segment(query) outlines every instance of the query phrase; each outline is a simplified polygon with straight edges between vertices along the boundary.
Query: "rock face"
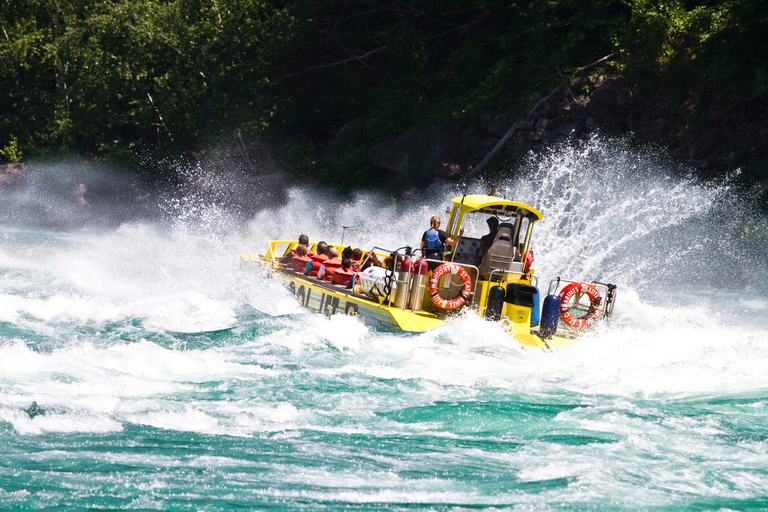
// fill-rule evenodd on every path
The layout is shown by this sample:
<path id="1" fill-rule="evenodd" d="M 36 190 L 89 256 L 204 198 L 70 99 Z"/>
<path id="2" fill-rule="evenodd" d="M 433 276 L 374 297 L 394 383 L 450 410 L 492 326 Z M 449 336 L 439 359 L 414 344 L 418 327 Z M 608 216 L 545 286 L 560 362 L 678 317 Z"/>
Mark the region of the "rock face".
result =
<path id="1" fill-rule="evenodd" d="M 26 167 L 22 164 L 16 163 L 9 163 L 11 164 L 0 165 L 0 186 L 16 185 L 18 182 L 22 174 L 26 171 Z"/>
<path id="2" fill-rule="evenodd" d="M 631 134 L 636 140 L 668 144 L 672 156 L 686 160 L 705 172 L 732 169 L 748 162 L 768 162 L 768 94 L 749 98 L 733 98 L 729 106 L 710 106 L 707 111 L 696 112 L 692 106 L 683 114 L 672 109 L 668 93 L 657 90 L 652 98 L 644 97 L 635 85 L 627 80 L 595 76 L 578 78 L 570 89 L 557 93 L 531 114 L 527 122 L 522 122 L 527 112 L 549 93 L 539 93 L 526 105 L 509 105 L 500 112 L 490 110 L 482 112 L 477 122 L 477 128 L 461 134 L 441 126 L 435 126 L 408 133 L 371 149 L 370 154 L 374 164 L 396 174 L 398 180 L 411 179 L 415 171 L 424 176 L 431 168 L 432 178 L 458 179 L 484 159 L 513 124 L 522 123 L 496 158 L 516 159 L 529 152 L 595 131 L 611 134 Z"/>
<path id="3" fill-rule="evenodd" d="M 428 178 L 427 183 L 431 182 L 434 176 L 449 179 L 457 179 L 465 172 L 465 167 L 459 162 L 462 139 L 461 133 L 448 127 L 439 125 L 407 133 L 370 149 L 369 153 L 374 165 L 388 170 L 394 174 L 395 181 L 400 181 L 407 177 L 413 179 Z"/>
<path id="4" fill-rule="evenodd" d="M 600 130 L 616 134 L 628 131 L 630 125 L 628 121 L 632 113 L 639 108 L 634 90 L 628 82 L 620 80 L 601 80 L 600 85 L 590 94 L 576 94 L 569 90 L 555 96 L 533 113 L 530 120 L 522 125 L 518 131 L 507 144 L 507 151 L 510 156 L 516 156 L 521 153 L 539 149 L 543 145 L 564 142 L 570 137 L 577 137 L 588 131 Z M 523 111 L 527 111 L 534 105 L 530 104 Z M 530 103 L 536 103 L 536 98 Z"/>

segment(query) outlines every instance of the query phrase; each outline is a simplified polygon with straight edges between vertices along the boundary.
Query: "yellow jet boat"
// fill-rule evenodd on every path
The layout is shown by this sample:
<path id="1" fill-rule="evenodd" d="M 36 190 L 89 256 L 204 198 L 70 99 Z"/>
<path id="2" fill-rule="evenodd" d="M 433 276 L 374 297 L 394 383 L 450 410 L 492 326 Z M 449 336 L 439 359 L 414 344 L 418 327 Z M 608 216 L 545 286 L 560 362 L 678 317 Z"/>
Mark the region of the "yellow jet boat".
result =
<path id="1" fill-rule="evenodd" d="M 358 316 L 367 323 L 386 328 L 414 332 L 426 331 L 444 324 L 464 310 L 469 308 L 490 321 L 500 322 L 508 333 L 523 346 L 551 350 L 571 346 L 578 337 L 611 317 L 617 293 L 616 285 L 596 281 L 586 282 L 556 278 L 549 283 L 546 297 L 541 300 L 530 244 L 535 223 L 543 218 L 540 212 L 525 204 L 497 197 L 493 188 L 489 195 L 466 195 L 453 198 L 446 234 L 456 242 L 453 247 L 446 245 L 442 260 L 424 258 L 421 250 L 405 246 L 396 250 L 374 247 L 363 253 L 361 270 L 355 274 L 351 288 L 334 284 L 295 270 L 289 256 L 299 241 L 271 240 L 265 254 L 245 252 L 241 257 L 245 265 L 261 265 L 285 281 L 288 289 L 305 308 L 327 315 L 341 314 Z M 475 228 L 491 217 L 496 217 L 500 222 L 491 246 L 480 252 L 480 237 L 460 235 L 463 227 Z M 385 267 L 366 267 L 372 253 L 389 262 Z M 318 243 L 310 243 L 308 249 L 315 252 Z M 341 253 L 343 245 L 333 245 Z"/>

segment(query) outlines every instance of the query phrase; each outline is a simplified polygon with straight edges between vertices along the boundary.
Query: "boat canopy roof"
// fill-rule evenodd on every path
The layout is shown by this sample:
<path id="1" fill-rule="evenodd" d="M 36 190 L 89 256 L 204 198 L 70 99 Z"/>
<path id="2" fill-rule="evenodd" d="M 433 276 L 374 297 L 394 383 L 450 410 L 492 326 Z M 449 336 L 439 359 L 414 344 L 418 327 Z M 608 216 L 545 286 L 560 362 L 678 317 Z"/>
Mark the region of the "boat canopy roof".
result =
<path id="1" fill-rule="evenodd" d="M 475 212 L 502 217 L 511 217 L 519 214 L 533 222 L 537 221 L 542 219 L 542 214 L 534 208 L 525 204 L 493 196 L 476 194 L 476 195 L 459 196 L 452 199 L 454 212 L 459 205 L 461 209 L 460 215 L 470 212 Z"/>

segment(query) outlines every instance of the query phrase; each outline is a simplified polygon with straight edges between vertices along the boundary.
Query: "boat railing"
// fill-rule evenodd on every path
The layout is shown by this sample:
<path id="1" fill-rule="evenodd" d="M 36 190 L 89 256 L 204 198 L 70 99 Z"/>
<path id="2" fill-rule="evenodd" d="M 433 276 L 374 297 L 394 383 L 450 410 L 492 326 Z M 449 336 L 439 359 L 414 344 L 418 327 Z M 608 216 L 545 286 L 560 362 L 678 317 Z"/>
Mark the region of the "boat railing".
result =
<path id="1" fill-rule="evenodd" d="M 426 258 L 422 258 L 429 263 L 434 263 L 439 265 L 448 263 L 463 268 L 471 276 L 475 276 L 472 280 L 472 286 L 470 295 L 467 299 L 467 303 L 472 303 L 472 298 L 476 295 L 479 274 L 479 270 L 477 266 L 466 263 L 462 263 Z M 460 291 L 455 288 L 451 288 L 452 281 L 449 279 L 449 285 L 438 286 L 438 291 L 451 291 L 455 292 Z M 412 271 L 409 275 L 411 279 L 414 279 L 417 274 Z M 448 274 L 446 275 L 450 276 L 453 274 Z"/>
<path id="2" fill-rule="evenodd" d="M 371 254 L 376 254 L 379 256 L 386 254 L 395 256 L 395 260 L 390 270 L 387 266 L 382 268 L 388 273 L 384 279 L 399 284 L 400 282 L 397 278 L 394 269 L 398 268 L 401 261 L 398 258 L 400 249 L 393 251 L 381 247 L 375 246 L 369 251 L 367 251 L 366 255 L 361 263 L 360 268 L 362 269 L 369 260 Z M 391 307 L 393 298 L 392 287 L 390 283 L 389 285 L 385 285 L 387 289 L 384 290 L 383 298 L 387 305 Z M 357 275 L 363 271 L 359 270 L 356 274 Z"/>
<path id="3" fill-rule="evenodd" d="M 404 247 L 393 251 L 378 247 L 374 247 L 369 253 L 374 252 L 381 254 L 389 254 L 393 259 L 390 269 L 389 265 L 384 269 L 389 273 L 388 277 L 395 286 L 391 286 L 387 292 L 384 300 L 387 306 L 405 310 L 410 302 L 410 293 L 416 293 L 416 287 L 414 281 L 418 278 L 420 274 L 412 268 L 403 279 L 400 279 L 400 273 L 399 269 L 402 263 L 405 258 L 414 258 L 414 250 L 412 253 L 409 247 Z M 479 276 L 479 270 L 476 266 L 468 264 L 454 262 L 453 264 L 463 268 L 471 275 Z M 426 258 L 419 258 L 429 263 L 441 264 L 450 263 L 446 261 Z M 473 281 L 470 297 L 475 296 L 477 285 L 477 277 Z M 444 284 L 437 289 L 444 291 L 459 291 Z M 398 294 L 396 288 L 403 287 L 404 291 Z M 369 259 L 365 257 L 361 266 Z M 406 252 L 399 252 L 404 249 Z"/>
<path id="4" fill-rule="evenodd" d="M 493 282 L 494 274 L 498 274 L 501 278 L 497 281 L 504 281 L 503 277 L 506 275 L 517 275 L 524 279 L 526 275 L 530 277 L 532 286 L 538 286 L 538 277 L 533 276 L 529 273 L 527 274 L 523 272 L 510 270 L 498 269 L 494 269 L 489 273 L 488 282 Z"/>
<path id="5" fill-rule="evenodd" d="M 618 288 L 614 284 L 603 283 L 596 281 L 591 281 L 589 284 L 595 288 L 602 298 L 602 302 L 597 319 L 604 319 L 609 320 L 612 315 Z M 582 282 L 580 281 L 569 280 L 558 277 L 550 282 L 547 295 L 552 295 L 557 294 L 559 290 L 572 283 Z M 571 310 L 579 312 L 584 315 L 590 312 L 590 306 L 580 303 L 580 295 L 577 295 Z M 561 327 L 568 331 L 579 333 L 583 332 L 583 329 L 570 326 L 561 322 Z"/>
<path id="6" fill-rule="evenodd" d="M 495 269 L 488 274 L 488 282 L 490 283 L 494 282 L 495 274 L 499 275 L 498 282 L 509 282 L 509 279 L 504 279 L 505 276 L 512 275 L 520 276 L 521 279 L 529 278 L 532 286 L 538 287 L 538 277 L 515 270 Z M 489 297 L 491 289 L 489 285 L 485 292 L 484 303 L 488 304 Z"/>
<path id="7" fill-rule="evenodd" d="M 298 243 L 297 241 L 279 240 L 273 240 L 268 242 L 268 252 L 270 259 L 269 261 L 275 262 L 280 260 L 291 250 L 295 248 Z"/>

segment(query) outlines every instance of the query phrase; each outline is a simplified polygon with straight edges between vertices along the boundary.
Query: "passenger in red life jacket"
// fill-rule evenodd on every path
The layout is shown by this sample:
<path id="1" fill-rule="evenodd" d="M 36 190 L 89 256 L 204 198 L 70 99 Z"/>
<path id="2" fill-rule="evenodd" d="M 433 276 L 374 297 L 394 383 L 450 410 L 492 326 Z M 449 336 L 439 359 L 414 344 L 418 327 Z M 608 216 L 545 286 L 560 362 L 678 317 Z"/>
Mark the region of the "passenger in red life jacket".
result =
<path id="1" fill-rule="evenodd" d="M 363 271 L 372 266 L 382 267 L 382 263 L 378 259 L 375 253 L 371 252 L 366 256 L 360 269 Z"/>
<path id="2" fill-rule="evenodd" d="M 362 256 L 363 252 L 360 248 L 355 248 L 352 252 L 351 258 L 352 262 L 352 267 L 356 269 L 360 269 L 359 268 L 362 263 Z"/>
<path id="3" fill-rule="evenodd" d="M 342 259 L 341 268 L 335 271 L 332 276 L 331 280 L 332 284 L 346 286 L 349 284 L 351 278 L 356 274 L 356 270 L 352 266 L 352 260 L 348 258 Z"/>
<path id="4" fill-rule="evenodd" d="M 334 247 L 329 247 L 328 252 L 328 258 L 321 266 L 317 274 L 318 279 L 322 279 L 330 282 L 333 273 L 341 267 L 341 260 L 338 256 L 338 250 Z"/>
<path id="5" fill-rule="evenodd" d="M 311 277 L 316 277 L 321 266 L 328 258 L 328 246 L 326 242 L 322 241 L 317 243 L 317 253 L 311 257 L 305 270 L 305 274 Z"/>
<path id="6" fill-rule="evenodd" d="M 307 235 L 301 234 L 298 239 L 297 246 L 292 249 L 289 253 L 284 256 L 280 263 L 287 265 L 290 264 L 297 254 L 297 249 L 299 245 L 304 245 L 307 249 L 307 256 L 311 257 L 314 254 L 308 250 L 308 243 L 309 243 Z"/>
<path id="7" fill-rule="evenodd" d="M 309 260 L 307 245 L 300 244 L 295 247 L 296 252 L 296 256 L 293 257 L 292 261 L 293 269 L 297 272 L 304 273 L 306 265 Z"/>

